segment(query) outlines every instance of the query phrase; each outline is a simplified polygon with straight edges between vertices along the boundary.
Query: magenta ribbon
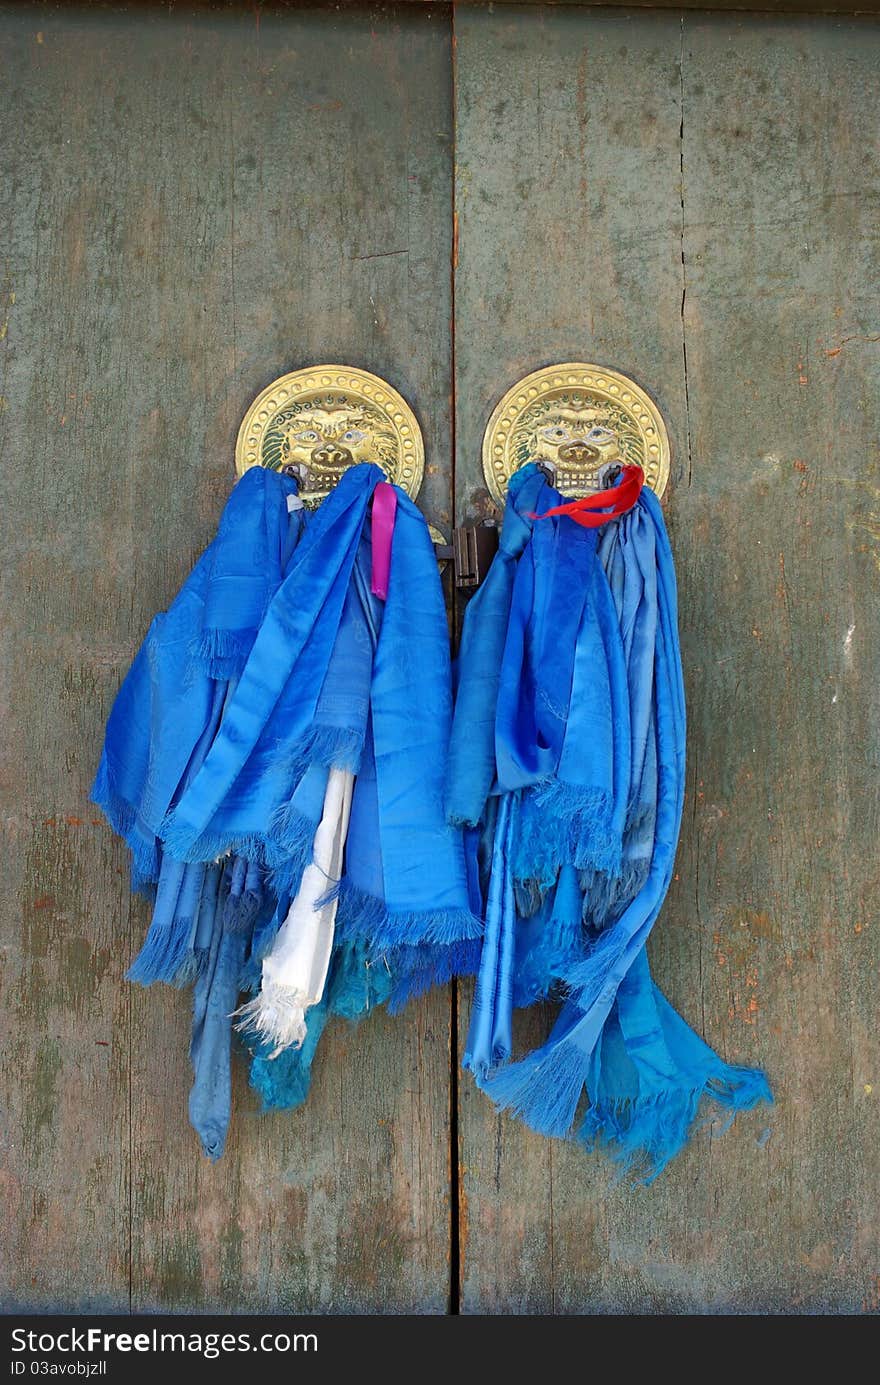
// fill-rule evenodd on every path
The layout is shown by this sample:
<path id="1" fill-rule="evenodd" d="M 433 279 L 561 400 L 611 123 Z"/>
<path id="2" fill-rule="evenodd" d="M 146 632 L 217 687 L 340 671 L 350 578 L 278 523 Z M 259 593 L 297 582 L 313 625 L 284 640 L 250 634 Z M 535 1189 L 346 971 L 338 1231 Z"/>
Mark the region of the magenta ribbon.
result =
<path id="1" fill-rule="evenodd" d="M 372 525 L 371 529 L 372 555 L 371 592 L 382 600 L 387 599 L 391 557 L 391 548 L 397 505 L 397 496 L 393 485 L 386 482 L 379 482 L 374 491 L 372 506 Z"/>

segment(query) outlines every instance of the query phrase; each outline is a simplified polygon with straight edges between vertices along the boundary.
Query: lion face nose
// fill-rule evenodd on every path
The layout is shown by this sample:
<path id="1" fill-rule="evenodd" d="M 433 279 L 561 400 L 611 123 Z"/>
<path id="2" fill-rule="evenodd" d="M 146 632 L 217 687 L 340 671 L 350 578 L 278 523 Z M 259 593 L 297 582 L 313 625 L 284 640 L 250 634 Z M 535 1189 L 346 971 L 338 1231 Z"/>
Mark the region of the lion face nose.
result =
<path id="1" fill-rule="evenodd" d="M 559 449 L 558 457 L 561 462 L 578 467 L 582 467 L 597 462 L 599 458 L 599 452 L 597 448 L 588 443 L 583 439 L 576 439 Z"/>
<path id="2" fill-rule="evenodd" d="M 348 449 L 337 443 L 329 441 L 321 444 L 312 451 L 311 460 L 314 465 L 321 468 L 335 470 L 341 470 L 353 464 L 353 456 Z"/>

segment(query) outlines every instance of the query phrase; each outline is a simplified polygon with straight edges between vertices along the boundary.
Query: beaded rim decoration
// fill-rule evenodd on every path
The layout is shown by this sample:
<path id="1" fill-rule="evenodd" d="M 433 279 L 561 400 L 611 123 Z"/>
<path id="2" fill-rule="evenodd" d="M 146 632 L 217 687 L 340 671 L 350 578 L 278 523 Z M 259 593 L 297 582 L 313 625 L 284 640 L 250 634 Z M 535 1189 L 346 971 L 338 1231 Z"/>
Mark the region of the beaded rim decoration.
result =
<path id="1" fill-rule="evenodd" d="M 597 471 L 606 461 L 635 462 L 645 470 L 646 481 L 659 497 L 664 493 L 670 470 L 670 445 L 665 422 L 656 404 L 638 384 L 618 371 L 589 363 L 569 362 L 544 367 L 525 376 L 506 392 L 492 413 L 484 435 L 482 454 L 484 478 L 494 501 L 503 508 L 509 477 L 528 461 L 548 461 L 555 470 L 556 485 L 563 494 L 580 498 L 597 490 Z"/>
<path id="2" fill-rule="evenodd" d="M 424 475 L 424 442 L 416 416 L 401 395 L 383 379 L 365 370 L 341 365 L 315 365 L 284 374 L 260 392 L 245 414 L 238 433 L 234 465 L 239 476 L 257 464 L 274 470 L 298 466 L 303 481 L 299 492 L 306 504 L 314 505 L 324 498 L 349 466 L 369 460 L 381 466 L 389 479 L 415 500 Z"/>

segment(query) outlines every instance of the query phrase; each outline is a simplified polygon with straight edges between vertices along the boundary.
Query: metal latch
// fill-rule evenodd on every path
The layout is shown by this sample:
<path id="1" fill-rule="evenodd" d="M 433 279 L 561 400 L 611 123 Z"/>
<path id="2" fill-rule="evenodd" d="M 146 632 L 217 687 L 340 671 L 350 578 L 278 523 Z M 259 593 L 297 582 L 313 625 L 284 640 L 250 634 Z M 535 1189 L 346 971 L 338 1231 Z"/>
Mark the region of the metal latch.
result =
<path id="1" fill-rule="evenodd" d="M 459 588 L 470 588 L 478 586 L 484 579 L 497 550 L 499 541 L 497 522 L 493 519 L 486 519 L 475 523 L 459 526 L 452 531 L 452 545 L 434 545 L 438 560 L 451 560 L 453 564 L 455 586 Z"/>

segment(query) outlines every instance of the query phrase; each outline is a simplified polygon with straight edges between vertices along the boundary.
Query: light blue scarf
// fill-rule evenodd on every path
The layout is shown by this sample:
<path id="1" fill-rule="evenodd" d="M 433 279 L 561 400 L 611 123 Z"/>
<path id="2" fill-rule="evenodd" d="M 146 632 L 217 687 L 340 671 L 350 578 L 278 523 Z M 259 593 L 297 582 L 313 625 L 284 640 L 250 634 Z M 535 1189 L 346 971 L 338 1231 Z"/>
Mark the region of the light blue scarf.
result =
<path id="1" fill-rule="evenodd" d="M 448 803 L 453 818 L 484 822 L 485 937 L 465 1062 L 491 1097 L 541 1132 L 561 1136 L 575 1133 L 577 1109 L 585 1096 L 587 1107 L 576 1134 L 588 1147 L 605 1142 L 634 1175 L 650 1182 L 684 1143 L 704 1095 L 735 1111 L 772 1098 L 763 1073 L 724 1065 L 673 1011 L 651 983 L 644 947 L 671 880 L 684 792 L 684 699 L 677 631 L 675 574 L 659 503 L 646 489 L 632 511 L 600 531 L 580 531 L 567 515 L 536 521 L 529 517 L 561 502 L 532 466 L 513 477 L 502 536 L 501 577 L 488 576 L 483 595 L 469 607 L 461 652 Z M 518 1062 L 509 1064 L 512 1007 L 557 993 L 566 1000 L 548 1043 Z M 483 728 L 471 761 L 467 753 L 468 720 Z M 487 773 L 487 726 L 494 726 L 494 774 Z M 501 676 L 487 666 L 502 645 Z"/>

